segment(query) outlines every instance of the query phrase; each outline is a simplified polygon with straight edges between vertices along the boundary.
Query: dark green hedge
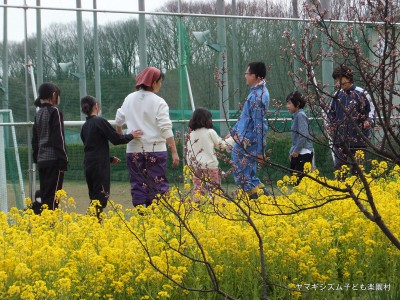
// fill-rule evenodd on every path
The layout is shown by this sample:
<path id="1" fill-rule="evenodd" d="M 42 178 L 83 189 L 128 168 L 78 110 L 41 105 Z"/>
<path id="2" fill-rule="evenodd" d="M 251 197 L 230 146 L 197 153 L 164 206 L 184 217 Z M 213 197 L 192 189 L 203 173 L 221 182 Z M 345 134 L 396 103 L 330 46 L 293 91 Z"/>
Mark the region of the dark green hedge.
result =
<path id="1" fill-rule="evenodd" d="M 69 163 L 68 170 L 65 174 L 65 179 L 70 180 L 75 180 L 84 181 L 83 166 L 83 144 L 68 144 L 67 148 L 69 159 Z M 286 167 L 289 166 L 288 155 L 288 151 L 290 147 L 290 138 L 286 135 L 282 134 L 279 138 L 270 137 L 268 140 L 268 147 L 271 151 L 271 160 L 275 163 Z M 118 157 L 122 160 L 120 164 L 112 165 L 111 170 L 111 177 L 112 181 L 128 181 L 129 179 L 125 161 L 125 144 L 118 146 L 110 146 L 110 154 Z M 314 144 L 316 156 L 315 160 L 317 168 L 319 169 L 321 174 L 330 177 L 332 176 L 333 165 L 331 155 L 329 149 L 325 146 Z M 182 172 L 183 162 L 182 154 L 183 150 L 182 144 L 178 144 L 177 146 L 181 161 L 181 166 L 177 169 L 173 169 L 171 165 L 171 159 L 169 156 L 168 165 L 168 178 L 171 183 L 179 182 L 183 182 Z M 278 169 L 269 167 L 263 167 L 260 171 L 260 177 L 265 178 L 269 178 L 273 183 L 282 178 L 286 173 Z M 22 170 L 24 174 L 27 174 L 28 166 L 27 147 L 20 147 L 19 152 Z M 220 166 L 222 170 L 226 171 L 231 167 L 228 162 L 221 161 Z M 15 165 L 10 161 L 8 171 L 16 170 Z M 14 149 L 8 148 L 7 152 L 10 157 L 14 157 L 12 153 Z M 227 178 L 227 182 L 233 182 L 232 176 Z"/>

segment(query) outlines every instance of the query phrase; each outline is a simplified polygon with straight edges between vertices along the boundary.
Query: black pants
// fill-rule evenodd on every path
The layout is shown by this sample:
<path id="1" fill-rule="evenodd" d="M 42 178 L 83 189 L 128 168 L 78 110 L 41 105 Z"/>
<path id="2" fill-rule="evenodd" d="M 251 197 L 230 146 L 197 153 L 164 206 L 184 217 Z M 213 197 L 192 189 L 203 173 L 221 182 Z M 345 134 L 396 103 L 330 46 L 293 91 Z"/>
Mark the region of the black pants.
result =
<path id="1" fill-rule="evenodd" d="M 313 155 L 313 153 L 309 153 L 305 154 L 299 154 L 298 157 L 292 157 L 290 163 L 290 169 L 302 172 L 304 172 L 304 167 L 305 163 L 309 162 L 312 163 Z M 304 176 L 303 174 L 298 174 L 298 178 L 299 178 L 297 183 L 299 183 Z"/>
<path id="2" fill-rule="evenodd" d="M 60 170 L 59 167 L 39 167 L 40 192 L 42 206 L 41 204 L 40 210 L 35 209 L 34 211 L 38 214 L 42 208 L 43 205 L 47 205 L 49 210 L 54 210 L 58 208 L 58 203 L 55 198 L 56 192 L 62 188 L 63 181 L 64 177 L 64 170 Z"/>
<path id="3" fill-rule="evenodd" d="M 109 161 L 107 161 L 100 163 L 96 161 L 85 162 L 84 171 L 86 180 L 88 188 L 89 196 L 90 200 L 99 200 L 101 206 L 101 210 L 106 207 L 110 192 L 110 165 Z"/>
<path id="4" fill-rule="evenodd" d="M 351 168 L 351 172 L 353 175 L 356 174 L 356 166 L 351 164 L 350 161 L 349 157 L 353 156 L 354 157 L 357 151 L 363 151 L 363 153 L 365 149 L 364 147 L 354 148 L 350 148 L 349 151 L 351 153 L 346 153 L 344 147 L 339 146 L 335 145 L 333 148 L 334 154 L 334 169 L 336 170 L 340 170 L 343 165 L 347 165 Z M 359 164 L 364 165 L 364 160 L 363 160 L 359 162 Z"/>

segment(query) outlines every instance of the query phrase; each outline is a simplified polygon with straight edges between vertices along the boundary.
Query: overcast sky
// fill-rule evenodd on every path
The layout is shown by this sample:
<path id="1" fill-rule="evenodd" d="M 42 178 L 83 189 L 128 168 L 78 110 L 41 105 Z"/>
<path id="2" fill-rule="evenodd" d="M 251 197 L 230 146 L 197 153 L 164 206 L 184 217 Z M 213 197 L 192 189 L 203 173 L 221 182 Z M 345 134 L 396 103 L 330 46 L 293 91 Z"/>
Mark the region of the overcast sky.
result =
<path id="1" fill-rule="evenodd" d="M 24 38 L 24 9 L 18 8 L 7 8 L 8 26 L 8 41 L 22 41 Z M 46 10 L 42 10 L 42 30 L 54 23 L 69 23 L 76 21 L 76 12 L 68 11 Z M 138 10 L 138 0 L 97 0 L 97 8 L 101 10 L 126 11 L 132 12 Z M 76 8 L 76 0 L 41 0 L 41 7 L 72 8 Z M 126 14 L 106 13 L 98 13 L 98 24 L 104 24 L 119 20 L 125 19 L 132 15 Z M 32 9 L 28 9 L 27 13 L 28 35 L 36 34 L 36 10 Z M 156 11 L 165 4 L 169 0 L 145 0 L 145 7 L 146 11 Z M 0 36 L 2 42 L 3 38 L 4 8 L 0 8 Z M 93 9 L 93 0 L 81 0 L 83 8 Z M 25 0 L 7 0 L 8 5 L 24 5 Z M 83 13 L 83 18 L 93 22 L 93 13 Z M 36 0 L 26 0 L 28 6 L 36 6 Z M 0 4 L 4 4 L 4 0 L 0 0 Z"/>

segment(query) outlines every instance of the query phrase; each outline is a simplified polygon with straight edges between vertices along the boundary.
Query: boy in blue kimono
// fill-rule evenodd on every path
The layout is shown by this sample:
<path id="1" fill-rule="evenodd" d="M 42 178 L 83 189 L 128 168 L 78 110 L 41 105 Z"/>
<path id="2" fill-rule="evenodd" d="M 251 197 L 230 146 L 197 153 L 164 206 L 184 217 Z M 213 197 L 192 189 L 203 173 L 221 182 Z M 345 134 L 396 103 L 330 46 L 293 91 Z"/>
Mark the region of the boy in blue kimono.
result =
<path id="1" fill-rule="evenodd" d="M 253 62 L 248 65 L 245 73 L 246 83 L 250 88 L 249 94 L 243 106 L 241 115 L 237 122 L 231 130 L 231 135 L 235 141 L 232 152 L 233 172 L 235 183 L 246 192 L 250 199 L 257 199 L 260 189 L 265 195 L 269 195 L 264 185 L 258 177 L 256 177 L 257 163 L 262 163 L 266 146 L 266 134 L 268 129 L 267 120 L 265 116 L 269 105 L 269 93 L 265 85 L 266 67 L 263 62 Z"/>

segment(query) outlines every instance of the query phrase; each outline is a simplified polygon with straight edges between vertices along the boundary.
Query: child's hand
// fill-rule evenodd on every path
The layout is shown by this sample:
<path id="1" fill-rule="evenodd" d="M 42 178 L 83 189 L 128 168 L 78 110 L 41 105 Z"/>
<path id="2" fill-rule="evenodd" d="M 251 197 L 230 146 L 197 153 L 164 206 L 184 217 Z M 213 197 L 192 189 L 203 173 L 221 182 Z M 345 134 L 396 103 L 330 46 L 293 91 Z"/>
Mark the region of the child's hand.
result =
<path id="1" fill-rule="evenodd" d="M 111 160 L 112 165 L 113 164 L 116 164 L 120 162 L 121 160 L 117 157 L 113 156 Z"/>
<path id="2" fill-rule="evenodd" d="M 258 154 L 257 157 L 257 169 L 260 170 L 265 163 L 265 158 L 264 154 Z"/>
<path id="3" fill-rule="evenodd" d="M 179 165 L 179 157 L 177 153 L 172 153 L 172 162 L 173 168 L 177 168 Z"/>
<path id="4" fill-rule="evenodd" d="M 143 134 L 143 131 L 139 129 L 137 130 L 133 130 L 129 133 L 132 134 L 135 139 L 140 139 Z"/>
<path id="5" fill-rule="evenodd" d="M 235 142 L 233 138 L 229 135 L 227 135 L 224 140 L 225 140 L 226 146 L 226 150 L 228 153 L 232 152 L 233 147 Z"/>

